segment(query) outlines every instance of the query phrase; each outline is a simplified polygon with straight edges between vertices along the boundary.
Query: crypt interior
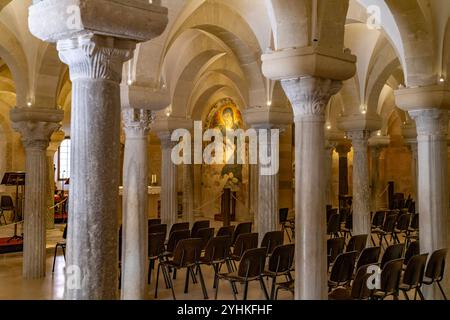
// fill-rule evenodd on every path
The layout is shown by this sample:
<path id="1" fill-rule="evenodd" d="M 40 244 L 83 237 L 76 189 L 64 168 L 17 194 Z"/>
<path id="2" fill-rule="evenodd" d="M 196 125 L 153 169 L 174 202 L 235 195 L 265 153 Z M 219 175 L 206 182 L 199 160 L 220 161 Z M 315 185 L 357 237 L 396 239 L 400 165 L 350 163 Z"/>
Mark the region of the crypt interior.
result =
<path id="1" fill-rule="evenodd" d="M 437 0 L 122 0 L 0 0 L 0 299 L 75 300 L 215 299 L 288 300 L 365 299 L 446 299 L 450 291 L 450 271 L 444 261 L 450 244 L 449 194 L 450 24 L 450 2 Z M 208 163 L 204 162 L 173 163 L 173 150 L 181 142 L 190 146 L 182 150 L 203 155 L 212 139 L 202 136 L 208 130 L 224 134 L 232 130 L 254 130 L 270 152 L 279 170 L 263 175 L 267 163 Z M 368 288 L 368 267 L 379 266 L 382 287 Z M 191 142 L 172 138 L 179 131 L 191 134 Z M 242 147 L 246 156 L 254 151 L 248 138 Z M 260 138 L 272 132 L 280 133 L 277 141 Z M 236 152 L 235 141 L 225 140 L 224 145 Z"/>

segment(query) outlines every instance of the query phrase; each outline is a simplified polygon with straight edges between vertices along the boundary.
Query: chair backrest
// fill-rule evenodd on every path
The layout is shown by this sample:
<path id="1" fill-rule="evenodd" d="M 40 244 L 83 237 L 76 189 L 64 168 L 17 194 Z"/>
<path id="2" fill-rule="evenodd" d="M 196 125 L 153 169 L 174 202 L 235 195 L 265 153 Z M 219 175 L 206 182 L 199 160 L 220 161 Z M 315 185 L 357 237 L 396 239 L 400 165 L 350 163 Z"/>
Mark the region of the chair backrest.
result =
<path id="1" fill-rule="evenodd" d="M 181 231 L 176 231 L 170 234 L 166 250 L 169 252 L 174 252 L 179 241 L 190 238 L 190 231 L 188 230 L 179 230 Z"/>
<path id="2" fill-rule="evenodd" d="M 394 293 L 398 292 L 398 289 L 402 272 L 403 259 L 395 259 L 387 262 L 384 268 L 381 273 L 380 286 L 380 290 L 388 294 Z"/>
<path id="3" fill-rule="evenodd" d="M 66 224 L 63 231 L 62 237 L 63 239 L 67 239 L 67 237 L 68 225 Z"/>
<path id="4" fill-rule="evenodd" d="M 327 234 L 331 234 L 336 233 L 340 230 L 340 219 L 339 214 L 335 213 L 332 213 L 330 217 L 327 224 Z"/>
<path id="5" fill-rule="evenodd" d="M 337 256 L 343 253 L 345 245 L 345 238 L 341 237 L 340 238 L 336 238 L 330 239 L 327 240 L 327 249 L 328 263 L 332 263 L 336 260 Z"/>
<path id="6" fill-rule="evenodd" d="M 249 278 L 257 277 L 261 275 L 264 269 L 266 257 L 266 248 L 252 248 L 254 249 L 249 249 L 244 252 L 240 261 L 238 269 L 238 277 Z"/>
<path id="7" fill-rule="evenodd" d="M 430 279 L 440 281 L 442 280 L 444 276 L 446 257 L 448 249 L 442 249 L 433 252 L 428 262 L 426 269 L 425 276 Z"/>
<path id="8" fill-rule="evenodd" d="M 263 238 L 260 247 L 264 247 L 267 248 L 267 254 L 271 254 L 275 248 L 276 247 L 282 245 L 283 245 L 284 239 L 284 233 L 281 231 L 272 231 L 266 233 Z"/>
<path id="9" fill-rule="evenodd" d="M 418 255 L 413 256 L 409 261 L 403 276 L 403 284 L 413 287 L 417 286 L 421 284 L 423 280 L 426 264 L 429 253 Z"/>
<path id="10" fill-rule="evenodd" d="M 280 208 L 279 211 L 279 218 L 280 224 L 286 223 L 288 218 L 289 208 Z"/>
<path id="11" fill-rule="evenodd" d="M 258 247 L 258 233 L 244 233 L 246 234 L 241 234 L 238 236 L 234 247 L 233 254 L 240 257 L 244 254 L 244 252 L 250 249 L 253 249 Z"/>
<path id="12" fill-rule="evenodd" d="M 173 263 L 180 267 L 185 267 L 190 266 L 198 262 L 200 259 L 202 248 L 203 243 L 202 239 L 198 238 L 191 238 L 185 239 L 179 241 L 173 254 Z"/>
<path id="13" fill-rule="evenodd" d="M 191 237 L 194 238 L 195 238 L 199 237 L 198 232 L 202 229 L 210 228 L 210 221 L 208 220 L 201 220 L 203 221 L 198 221 L 194 222 L 191 233 Z"/>
<path id="14" fill-rule="evenodd" d="M 230 236 L 232 238 L 235 228 L 235 226 L 223 226 L 218 230 L 217 237 L 226 236 Z"/>
<path id="15" fill-rule="evenodd" d="M 336 208 L 330 208 L 332 209 L 327 209 L 326 214 L 327 223 L 329 221 L 332 215 L 337 214 L 338 214 L 338 209 Z"/>
<path id="16" fill-rule="evenodd" d="M 4 196 L 1 196 L 0 208 L 4 210 L 14 210 L 14 205 L 13 201 L 11 197 L 7 195 L 2 195 Z"/>
<path id="17" fill-rule="evenodd" d="M 204 229 L 199 229 L 197 232 L 197 238 L 201 238 L 203 241 L 203 248 L 205 248 L 209 240 L 214 237 L 214 233 L 215 229 L 213 228 L 202 228 Z"/>
<path id="18" fill-rule="evenodd" d="M 414 230 L 418 230 L 419 228 L 419 214 L 415 213 L 417 214 L 414 214 L 411 220 L 411 222 L 410 227 Z"/>
<path id="19" fill-rule="evenodd" d="M 410 225 L 411 219 L 411 215 L 407 213 L 403 213 L 405 214 L 401 214 L 398 218 L 396 228 L 400 231 L 407 231 Z"/>
<path id="20" fill-rule="evenodd" d="M 164 233 L 166 237 L 167 233 L 167 225 L 165 224 L 155 224 L 157 225 L 152 225 L 148 226 L 148 234 L 160 233 Z"/>
<path id="21" fill-rule="evenodd" d="M 161 255 L 164 251 L 165 250 L 164 245 L 166 237 L 165 233 L 152 233 L 148 235 L 148 257 L 153 259 L 156 258 Z"/>
<path id="22" fill-rule="evenodd" d="M 394 213 L 388 213 L 384 222 L 383 228 L 381 229 L 386 232 L 393 232 L 394 230 L 398 215 Z"/>
<path id="23" fill-rule="evenodd" d="M 181 223 L 177 223 L 173 224 L 170 230 L 169 235 L 169 237 L 173 232 L 185 230 L 189 230 L 189 222 L 185 222 Z"/>
<path id="24" fill-rule="evenodd" d="M 153 225 L 160 225 L 161 223 L 161 219 L 149 219 L 148 222 L 148 227 L 152 226 Z"/>
<path id="25" fill-rule="evenodd" d="M 357 269 L 357 271 L 354 280 L 352 284 L 351 295 L 352 299 L 359 300 L 364 300 L 370 298 L 371 295 L 371 291 L 367 285 L 367 282 L 371 274 L 367 272 L 368 265 L 364 265 Z"/>
<path id="26" fill-rule="evenodd" d="M 353 251 L 351 252 L 343 253 L 338 256 L 331 270 L 330 280 L 339 283 L 349 282 L 352 278 L 353 272 L 355 265 L 356 259 L 358 255 L 358 251 Z"/>
<path id="27" fill-rule="evenodd" d="M 404 262 L 405 266 L 406 265 L 410 262 L 409 261 L 413 256 L 421 254 L 420 253 L 420 243 L 419 241 L 415 241 L 410 243 L 405 253 Z"/>
<path id="28" fill-rule="evenodd" d="M 210 239 L 207 244 L 205 248 L 205 253 L 204 258 L 210 263 L 218 261 L 224 261 L 229 255 L 231 243 L 231 236 L 219 236 Z"/>
<path id="29" fill-rule="evenodd" d="M 361 267 L 365 265 L 370 265 L 377 264 L 379 260 L 379 258 L 381 251 L 381 247 L 371 247 L 363 249 L 363 250 L 360 255 L 357 262 L 356 269 L 357 270 Z"/>
<path id="30" fill-rule="evenodd" d="M 386 214 L 385 211 L 377 211 L 374 215 L 372 221 L 372 227 L 377 228 L 381 228 L 383 225 L 385 218 Z"/>
<path id="31" fill-rule="evenodd" d="M 361 253 L 364 248 L 366 248 L 368 235 L 354 235 L 356 236 L 352 236 L 348 243 L 346 248 L 346 252 L 356 251 L 359 253 Z"/>
<path id="32" fill-rule="evenodd" d="M 295 250 L 295 244 L 288 244 L 286 245 L 282 245 L 275 247 L 272 254 L 269 259 L 268 270 L 272 272 L 279 273 L 283 273 L 291 270 L 294 258 Z"/>
<path id="33" fill-rule="evenodd" d="M 251 233 L 252 225 L 254 223 L 250 222 L 244 222 L 246 223 L 241 223 L 237 225 L 234 231 L 232 238 L 232 245 L 234 245 L 235 244 L 238 237 L 241 234 Z"/>
<path id="34" fill-rule="evenodd" d="M 352 230 L 353 224 L 353 215 L 349 212 L 346 219 L 345 224 L 345 228 L 349 230 Z"/>
<path id="35" fill-rule="evenodd" d="M 340 222 L 341 223 L 345 223 L 349 214 L 349 209 L 347 208 L 342 208 L 339 210 Z"/>
<path id="36" fill-rule="evenodd" d="M 393 260 L 397 260 L 403 258 L 404 244 L 395 244 L 387 247 L 382 257 L 381 262 L 381 269 L 384 269 L 387 263 Z"/>

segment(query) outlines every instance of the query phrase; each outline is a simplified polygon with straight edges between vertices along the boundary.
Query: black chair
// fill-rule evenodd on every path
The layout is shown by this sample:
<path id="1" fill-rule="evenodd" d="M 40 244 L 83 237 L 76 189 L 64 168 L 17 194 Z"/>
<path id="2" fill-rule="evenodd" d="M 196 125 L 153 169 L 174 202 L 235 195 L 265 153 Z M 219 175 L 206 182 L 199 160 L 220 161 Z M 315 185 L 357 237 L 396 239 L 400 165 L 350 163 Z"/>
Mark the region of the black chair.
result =
<path id="1" fill-rule="evenodd" d="M 246 234 L 241 234 L 238 236 L 234 246 L 232 254 L 230 255 L 230 259 L 233 261 L 240 261 L 242 257 L 242 256 L 247 250 L 257 248 L 258 246 L 258 233 L 244 233 Z"/>
<path id="2" fill-rule="evenodd" d="M 232 237 L 235 229 L 235 226 L 222 226 L 224 227 L 220 227 L 220 229 L 218 231 L 216 236 L 218 237 L 225 236 L 230 236 L 230 238 Z"/>
<path id="3" fill-rule="evenodd" d="M 295 252 L 295 248 L 294 244 L 288 244 L 286 245 L 281 245 L 274 248 L 273 252 L 269 259 L 268 267 L 263 274 L 264 277 L 270 277 L 272 280 L 272 285 L 270 294 L 270 298 L 272 301 L 275 297 L 276 281 L 277 277 L 282 276 L 286 276 L 289 280 L 293 280 L 290 272 L 293 264 L 294 256 Z"/>
<path id="4" fill-rule="evenodd" d="M 267 256 L 271 255 L 274 249 L 279 246 L 283 245 L 284 239 L 284 235 L 283 231 L 273 231 L 271 232 L 267 232 L 264 236 L 261 243 L 260 247 L 264 247 L 267 248 Z"/>
<path id="5" fill-rule="evenodd" d="M 326 221 L 328 222 L 330 219 L 332 215 L 338 214 L 339 211 L 338 208 L 327 208 L 326 215 Z"/>
<path id="6" fill-rule="evenodd" d="M 214 283 L 213 288 L 216 288 L 217 284 L 217 276 L 220 271 L 223 264 L 227 264 L 228 272 L 232 272 L 231 265 L 230 267 L 228 259 L 230 252 L 231 240 L 231 236 L 218 236 L 209 240 L 206 246 L 204 255 L 200 259 L 200 264 L 212 266 L 214 270 Z"/>
<path id="7" fill-rule="evenodd" d="M 166 238 L 167 234 L 167 225 L 165 224 L 156 224 L 154 225 L 149 225 L 148 228 L 148 234 L 150 234 L 163 233 L 165 236 Z"/>
<path id="8" fill-rule="evenodd" d="M 234 289 L 236 283 L 244 284 L 244 293 L 243 300 L 247 300 L 248 290 L 248 286 L 249 282 L 254 281 L 259 281 L 267 299 L 269 298 L 262 276 L 264 269 L 266 257 L 267 248 L 257 248 L 253 249 L 249 249 L 243 254 L 239 264 L 239 267 L 237 271 L 229 273 L 218 273 L 218 282 L 216 287 L 215 298 L 217 300 L 218 293 L 219 287 L 219 280 L 221 279 L 229 281 L 232 288 L 233 296 L 236 301 L 237 299 L 237 295 Z"/>
<path id="9" fill-rule="evenodd" d="M 418 293 L 421 299 L 421 300 L 425 300 L 423 295 L 420 289 L 423 283 L 424 274 L 428 256 L 428 253 L 424 254 L 418 255 L 412 257 L 409 261 L 403 276 L 402 284 L 400 284 L 399 288 L 403 293 L 406 299 L 410 300 L 407 293 L 412 290 L 415 290 L 414 300 L 416 300 Z"/>
<path id="10" fill-rule="evenodd" d="M 336 259 L 338 255 L 342 254 L 344 250 L 345 244 L 345 240 L 344 236 L 339 238 L 335 238 L 329 239 L 327 241 L 327 254 L 328 268 L 329 266 L 329 269 Z"/>
<path id="11" fill-rule="evenodd" d="M 1 218 L 3 218 L 5 226 L 8 223 L 4 214 L 5 211 L 9 211 L 13 212 L 14 216 L 13 220 L 14 222 L 16 218 L 15 213 L 15 209 L 13 201 L 11 197 L 9 196 L 1 196 L 0 207 L 0 225 L 1 223 Z"/>
<path id="12" fill-rule="evenodd" d="M 66 260 L 65 253 L 66 246 L 67 232 L 67 224 L 64 228 L 62 237 L 63 241 L 57 243 L 55 247 L 54 256 L 53 262 L 52 273 L 54 273 L 57 253 L 58 248 L 61 248 L 63 253 L 64 260 Z"/>
<path id="13" fill-rule="evenodd" d="M 179 241 L 184 240 L 190 238 L 190 231 L 188 230 L 179 230 L 181 231 L 176 231 L 170 234 L 169 239 L 167 243 L 165 252 L 163 254 L 164 257 L 168 257 L 172 256 L 174 252 Z"/>
<path id="14" fill-rule="evenodd" d="M 173 232 L 185 230 L 189 230 L 189 222 L 183 222 L 181 223 L 177 223 L 173 224 L 171 228 L 169 234 L 169 238 L 171 233 L 172 234 Z"/>
<path id="15" fill-rule="evenodd" d="M 384 269 L 387 263 L 394 260 L 402 259 L 403 256 L 404 246 L 403 244 L 393 244 L 395 245 L 388 246 L 385 251 L 382 257 L 380 267 L 381 265 L 381 269 Z"/>
<path id="16" fill-rule="evenodd" d="M 415 242 L 411 242 L 407 249 L 405 253 L 404 260 L 404 265 L 406 268 L 406 266 L 409 262 L 409 261 L 412 257 L 420 254 L 420 242 L 418 241 L 413 241 Z"/>
<path id="17" fill-rule="evenodd" d="M 287 291 L 293 294 L 294 295 L 295 284 L 294 280 L 288 280 L 290 281 L 279 283 L 278 282 L 277 287 L 275 295 L 275 300 L 279 299 L 278 298 L 278 294 L 280 290 Z"/>
<path id="18" fill-rule="evenodd" d="M 393 296 L 396 301 L 398 299 L 399 287 L 402 271 L 403 259 L 390 260 L 392 261 L 387 262 L 381 273 L 380 278 L 380 287 L 373 291 L 371 298 L 375 300 L 383 300 L 389 296 Z"/>
<path id="19" fill-rule="evenodd" d="M 153 225 L 160 225 L 161 223 L 161 219 L 149 219 L 148 222 L 148 227 L 152 226 Z"/>
<path id="20" fill-rule="evenodd" d="M 407 233 L 410 226 L 411 219 L 411 215 L 407 213 L 403 214 L 402 214 L 398 217 L 396 225 L 393 232 L 394 240 L 397 243 L 401 243 L 399 236 L 402 235 L 406 238 Z"/>
<path id="21" fill-rule="evenodd" d="M 204 297 L 204 299 L 208 299 L 208 296 L 203 276 L 200 265 L 200 260 L 203 242 L 201 238 L 191 238 L 179 241 L 173 254 L 173 259 L 161 262 L 162 269 L 169 282 L 169 286 L 172 292 L 173 299 L 176 300 L 172 279 L 169 276 L 169 270 L 171 269 L 175 270 L 186 269 L 186 276 L 184 293 L 187 294 L 189 286 L 189 276 L 196 271 L 200 276 L 200 281 Z M 157 296 L 159 274 L 159 270 L 158 268 L 157 282 L 155 290 L 155 299 Z"/>
<path id="22" fill-rule="evenodd" d="M 344 226 L 340 230 L 345 239 L 347 239 L 347 235 L 348 236 L 352 237 L 353 219 L 353 215 L 350 213 L 348 213 Z"/>
<path id="23" fill-rule="evenodd" d="M 337 257 L 335 262 L 332 267 L 328 283 L 329 293 L 335 288 L 348 285 L 352 280 L 353 272 L 358 254 L 357 250 L 341 254 Z"/>
<path id="24" fill-rule="evenodd" d="M 425 275 L 423 282 L 423 284 L 428 285 L 433 285 L 433 282 L 437 284 L 443 296 L 444 300 L 448 300 L 441 285 L 441 281 L 443 281 L 444 277 L 446 257 L 447 253 L 447 249 L 441 249 L 433 252 L 429 260 L 426 268 Z"/>
<path id="25" fill-rule="evenodd" d="M 234 246 L 238 237 L 240 234 L 244 234 L 251 233 L 252 225 L 254 223 L 250 222 L 244 222 L 246 223 L 241 223 L 237 225 L 233 233 L 232 240 L 232 246 Z"/>
<path id="26" fill-rule="evenodd" d="M 295 228 L 293 222 L 289 220 L 288 219 L 289 209 L 287 208 L 283 208 L 279 209 L 279 219 L 282 229 L 283 232 L 286 232 L 287 236 L 288 236 L 289 242 L 292 242 L 292 239 L 290 235 L 288 230 L 290 230 L 292 234 L 294 229 Z"/>
<path id="27" fill-rule="evenodd" d="M 419 226 L 419 214 L 414 214 L 411 220 L 411 223 L 406 233 L 406 245 L 409 246 L 410 242 L 413 240 L 419 240 L 419 234 L 418 236 Z"/>
<path id="28" fill-rule="evenodd" d="M 387 214 L 386 218 L 382 227 L 383 228 L 378 228 L 372 231 L 372 234 L 378 236 L 379 244 L 379 245 L 383 247 L 383 241 L 384 239 L 388 247 L 393 239 L 393 235 L 395 226 L 397 219 L 397 215 L 395 214 L 389 213 L 391 214 Z M 391 235 L 391 241 L 389 241 L 387 240 L 387 236 Z"/>
<path id="29" fill-rule="evenodd" d="M 355 235 L 357 236 L 352 236 L 349 241 L 346 248 L 346 252 L 357 251 L 359 255 L 367 246 L 367 241 L 368 235 Z"/>
<path id="30" fill-rule="evenodd" d="M 363 249 L 363 250 L 359 256 L 356 266 L 356 270 L 359 270 L 362 266 L 369 265 L 374 265 L 378 264 L 379 258 L 381 251 L 381 247 L 370 247 Z"/>
<path id="31" fill-rule="evenodd" d="M 198 235 L 199 230 L 203 229 L 210 228 L 210 221 L 208 220 L 201 220 L 203 221 L 198 221 L 194 222 L 191 233 L 191 238 L 196 238 L 200 237 Z M 189 227 L 188 228 L 189 230 Z"/>
<path id="32" fill-rule="evenodd" d="M 148 279 L 148 284 L 151 284 L 152 272 L 154 269 L 155 263 L 158 259 L 161 263 L 165 249 L 165 241 L 166 235 L 163 233 L 152 233 L 148 235 L 148 258 L 149 262 Z M 168 284 L 167 279 L 165 279 L 167 284 Z"/>
<path id="33" fill-rule="evenodd" d="M 354 280 L 352 283 L 351 288 L 338 288 L 332 291 L 328 296 L 329 300 L 366 300 L 370 298 L 371 294 L 371 290 L 368 288 L 367 283 L 368 280 L 371 275 L 367 270 L 368 266 L 367 265 L 359 268 L 357 272 Z"/>
<path id="34" fill-rule="evenodd" d="M 371 226 L 372 230 L 376 229 L 380 229 L 383 226 L 386 214 L 385 211 L 377 211 L 373 216 L 372 220 L 372 224 Z"/>
<path id="35" fill-rule="evenodd" d="M 331 237 L 339 237 L 339 233 L 341 229 L 340 220 L 339 214 L 335 213 L 332 213 L 330 217 L 327 224 L 327 235 L 329 235 Z"/>
<path id="36" fill-rule="evenodd" d="M 199 229 L 196 233 L 198 238 L 202 239 L 203 243 L 202 249 L 204 249 L 209 241 L 210 239 L 214 237 L 214 233 L 215 229 L 213 228 L 202 228 L 204 229 Z"/>

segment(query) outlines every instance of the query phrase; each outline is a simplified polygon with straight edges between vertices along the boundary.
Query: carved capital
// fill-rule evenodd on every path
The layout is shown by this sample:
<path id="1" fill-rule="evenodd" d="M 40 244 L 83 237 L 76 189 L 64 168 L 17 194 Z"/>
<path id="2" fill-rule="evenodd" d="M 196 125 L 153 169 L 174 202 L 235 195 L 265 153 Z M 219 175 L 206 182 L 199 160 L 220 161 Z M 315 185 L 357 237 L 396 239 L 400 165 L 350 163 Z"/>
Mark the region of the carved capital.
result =
<path id="1" fill-rule="evenodd" d="M 154 120 L 154 116 L 153 112 L 149 110 L 137 109 L 126 109 L 122 111 L 122 115 L 125 133 L 127 138 L 145 138 L 148 134 L 151 128 L 151 124 L 152 124 Z"/>
<path id="2" fill-rule="evenodd" d="M 353 131 L 348 133 L 348 136 L 351 141 L 352 139 L 352 144 L 355 152 L 367 152 L 368 142 L 369 139 L 371 135 L 370 131 L 366 130 L 361 130 L 357 131 Z"/>
<path id="3" fill-rule="evenodd" d="M 415 120 L 416 124 L 418 139 L 422 136 L 433 137 L 437 139 L 447 139 L 448 131 L 448 124 L 449 118 L 447 110 L 439 109 L 427 109 L 429 110 L 411 111 L 410 112 L 411 117 Z"/>
<path id="4" fill-rule="evenodd" d="M 282 86 L 293 107 L 295 117 L 316 116 L 324 116 L 326 107 L 331 97 L 341 89 L 342 85 L 341 81 L 311 77 L 301 78 L 281 81 Z"/>
<path id="5" fill-rule="evenodd" d="M 63 40 L 58 41 L 57 46 L 61 60 L 69 66 L 71 81 L 82 79 L 100 79 L 113 81 L 120 84 L 122 77 L 122 73 L 123 63 L 132 58 L 136 44 L 134 41 L 120 39 L 104 36 L 100 36 L 91 34 L 71 39 Z"/>
<path id="6" fill-rule="evenodd" d="M 164 132 L 158 132 L 158 134 L 157 134 L 160 140 L 161 146 L 162 149 L 164 150 L 171 149 L 177 145 L 175 144 L 179 143 L 175 141 L 175 142 L 171 140 L 172 133 L 170 131 L 166 131 Z"/>

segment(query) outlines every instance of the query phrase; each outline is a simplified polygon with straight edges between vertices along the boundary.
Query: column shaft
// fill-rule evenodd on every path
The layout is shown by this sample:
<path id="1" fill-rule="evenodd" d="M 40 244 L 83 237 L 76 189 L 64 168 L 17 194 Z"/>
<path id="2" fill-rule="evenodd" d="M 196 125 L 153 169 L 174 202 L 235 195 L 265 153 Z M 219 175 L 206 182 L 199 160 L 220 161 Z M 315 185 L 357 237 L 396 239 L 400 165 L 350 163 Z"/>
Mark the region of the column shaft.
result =
<path id="1" fill-rule="evenodd" d="M 333 157 L 334 147 L 330 145 L 326 145 L 325 150 L 325 172 L 324 170 L 325 176 L 325 195 L 326 193 L 325 199 L 327 205 L 333 205 L 333 182 L 332 184 Z"/>
<path id="2" fill-rule="evenodd" d="M 193 223 L 195 219 L 194 216 L 194 183 L 193 164 L 184 164 L 183 167 L 183 219 L 187 222 Z"/>
<path id="3" fill-rule="evenodd" d="M 177 203 L 177 176 L 176 178 L 177 168 L 171 158 L 171 154 L 174 143 L 172 142 L 170 133 L 166 133 L 162 134 L 158 134 L 161 140 L 162 155 L 161 184 L 161 219 L 163 224 L 167 224 L 169 231 L 173 224 L 177 222 L 177 210 L 178 212 Z"/>

